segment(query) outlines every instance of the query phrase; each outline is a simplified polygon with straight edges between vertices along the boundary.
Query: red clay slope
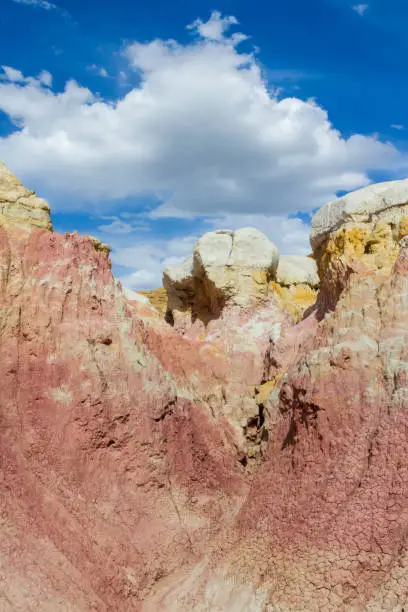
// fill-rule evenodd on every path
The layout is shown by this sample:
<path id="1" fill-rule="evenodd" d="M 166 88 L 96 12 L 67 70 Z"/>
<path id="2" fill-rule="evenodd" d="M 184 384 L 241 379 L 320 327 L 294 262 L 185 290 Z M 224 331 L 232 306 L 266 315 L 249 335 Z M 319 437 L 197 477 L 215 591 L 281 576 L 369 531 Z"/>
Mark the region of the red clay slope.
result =
<path id="1" fill-rule="evenodd" d="M 127 301 L 111 275 L 106 254 L 95 250 L 91 239 L 74 234 L 63 236 L 39 229 L 29 231 L 0 227 L 0 330 L 1 362 L 0 433 L 1 523 L 0 558 L 1 567 L 0 610 L 135 610 L 156 581 L 199 555 L 208 538 L 230 520 L 244 492 L 243 471 L 227 425 L 213 419 L 209 406 L 195 398 L 189 379 L 192 373 L 200 372 L 201 384 L 211 390 L 212 366 L 165 324 L 149 316 L 148 307 Z M 223 379 L 223 366 L 221 362 L 217 378 Z"/>
<path id="2" fill-rule="evenodd" d="M 408 516 L 408 245 L 405 240 L 381 254 L 383 265 L 369 253 L 374 240 L 357 227 L 330 238 L 318 255 L 323 287 L 317 308 L 300 324 L 290 327 L 290 318 L 273 299 L 261 313 L 235 310 L 214 323 L 214 342 L 184 339 L 154 315 L 149 306 L 126 299 L 111 273 L 106 249 L 88 237 L 55 234 L 39 222 L 10 219 L 6 208 L 0 210 L 0 482 L 0 611 L 36 611 L 259 612 L 306 610 L 403 610 L 408 600 L 407 542 Z M 256 407 L 268 430 L 261 452 L 252 463 L 244 433 Z M 258 407 L 248 386 L 268 381 L 270 393 Z M 273 341 L 268 330 L 276 322 L 283 333 Z"/>

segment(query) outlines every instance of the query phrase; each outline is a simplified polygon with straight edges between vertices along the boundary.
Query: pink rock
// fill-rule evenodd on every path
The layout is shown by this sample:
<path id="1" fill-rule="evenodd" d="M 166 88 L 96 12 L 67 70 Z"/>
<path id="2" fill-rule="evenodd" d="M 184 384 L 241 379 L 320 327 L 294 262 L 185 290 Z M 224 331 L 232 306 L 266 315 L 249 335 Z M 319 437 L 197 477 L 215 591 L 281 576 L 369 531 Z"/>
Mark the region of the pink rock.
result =
<path id="1" fill-rule="evenodd" d="M 272 296 L 262 304 L 228 308 L 206 325 L 204 339 L 193 323 L 183 337 L 161 320 L 148 304 L 127 299 L 110 270 L 107 249 L 88 236 L 48 232 L 47 206 L 40 201 L 41 227 L 29 223 L 13 199 L 13 220 L 0 218 L 0 483 L 0 524 L 1 610 L 33 610 L 181 612 L 251 612 L 306 610 L 403 610 L 408 598 L 407 546 L 408 522 L 408 246 L 403 239 L 394 267 L 373 267 L 363 243 L 360 260 L 354 251 L 332 256 L 328 278 L 316 308 L 297 326 Z"/>
<path id="2" fill-rule="evenodd" d="M 200 555 L 207 540 L 230 522 L 245 491 L 245 471 L 237 460 L 231 424 L 222 419 L 221 405 L 216 402 L 214 417 L 207 400 L 194 391 L 192 376 L 208 395 L 215 394 L 227 371 L 225 356 L 211 360 L 195 343 L 181 339 L 167 324 L 147 315 L 148 306 L 127 301 L 109 269 L 107 255 L 95 250 L 91 239 L 74 234 L 63 236 L 42 230 L 0 229 L 1 312 L 1 350 L 0 375 L 2 382 L 0 410 L 1 478 L 2 485 L 1 518 L 4 530 L 0 545 L 6 609 L 36 609 L 108 610 L 117 605 L 121 610 L 135 610 L 156 581 Z"/>

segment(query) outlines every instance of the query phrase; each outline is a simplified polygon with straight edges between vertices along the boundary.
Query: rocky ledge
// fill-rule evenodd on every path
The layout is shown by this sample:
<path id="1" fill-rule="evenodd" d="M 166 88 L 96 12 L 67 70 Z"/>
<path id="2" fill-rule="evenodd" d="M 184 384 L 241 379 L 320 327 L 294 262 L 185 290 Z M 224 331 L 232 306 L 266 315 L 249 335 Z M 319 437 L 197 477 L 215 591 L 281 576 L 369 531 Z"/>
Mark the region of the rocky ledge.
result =
<path id="1" fill-rule="evenodd" d="M 168 294 L 167 319 L 137 294 L 124 290 L 111 274 L 108 249 L 90 237 L 52 232 L 48 204 L 23 187 L 4 166 L 0 166 L 0 376 L 2 388 L 0 399 L 0 569 L 0 610 L 37 611 L 243 612 L 365 610 L 404 610 L 408 604 L 408 243 L 405 237 L 406 181 L 373 186 L 340 199 L 318 212 L 312 223 L 313 258 L 280 257 L 276 247 L 257 230 L 211 232 L 198 241 L 192 257 L 178 270 L 165 271 L 164 280 Z M 299 288 L 311 290 L 309 307 L 299 307 Z"/>

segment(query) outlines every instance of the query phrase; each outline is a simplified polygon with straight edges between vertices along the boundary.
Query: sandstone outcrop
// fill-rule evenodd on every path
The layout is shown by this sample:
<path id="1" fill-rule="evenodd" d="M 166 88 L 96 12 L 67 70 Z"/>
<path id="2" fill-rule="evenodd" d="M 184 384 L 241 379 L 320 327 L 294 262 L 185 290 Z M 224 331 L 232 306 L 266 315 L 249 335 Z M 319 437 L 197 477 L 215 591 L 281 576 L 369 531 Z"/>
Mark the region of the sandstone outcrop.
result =
<path id="1" fill-rule="evenodd" d="M 180 267 L 164 270 L 163 284 L 168 296 L 166 319 L 179 331 L 184 332 L 193 326 L 200 331 L 201 337 L 206 336 L 204 331 L 212 320 L 222 317 L 225 311 L 252 308 L 260 309 L 269 307 L 267 301 L 276 301 L 296 319 L 300 320 L 304 312 L 315 303 L 319 281 L 316 263 L 313 258 L 291 255 L 280 256 L 277 248 L 261 231 L 251 228 L 243 228 L 235 232 L 224 230 L 207 233 L 197 242 L 193 256 L 187 258 Z"/>
<path id="2" fill-rule="evenodd" d="M 378 221 L 384 221 L 392 227 L 399 226 L 403 218 L 408 215 L 408 179 L 397 181 L 378 183 L 350 193 L 336 200 L 330 202 L 316 213 L 313 218 L 310 237 L 313 250 L 317 249 L 329 236 L 341 228 L 347 228 L 348 224 L 364 223 L 373 228 Z"/>
<path id="3" fill-rule="evenodd" d="M 362 274 L 381 272 L 382 273 L 391 273 L 399 252 L 399 241 L 405 236 L 408 229 L 408 180 L 380 183 L 351 193 L 328 204 L 315 214 L 312 220 L 311 237 L 311 244 L 314 250 L 314 257 L 318 263 L 319 275 L 322 282 L 322 297 L 325 301 L 323 311 L 334 304 L 345 285 L 350 274 L 358 271 Z"/>
<path id="4" fill-rule="evenodd" d="M 408 504 L 407 461 L 408 353 L 407 333 L 408 327 L 408 240 L 383 215 L 381 208 L 376 207 L 376 220 L 346 220 L 344 226 L 334 226 L 321 244 L 314 242 L 319 272 L 327 271 L 330 281 L 323 277 L 318 305 L 304 321 L 286 331 L 272 352 L 275 361 L 279 355 L 281 375 L 258 388 L 258 397 L 270 419 L 266 456 L 254 479 L 233 531 L 219 545 L 224 552 L 221 559 L 216 555 L 203 567 L 164 589 L 160 597 L 154 600 L 157 609 L 176 610 L 171 601 L 177 601 L 178 609 L 263 612 L 267 610 L 396 610 L 402 612 L 408 604 L 408 525 L 406 518 Z"/>
<path id="5" fill-rule="evenodd" d="M 281 255 L 279 263 L 276 280 L 273 284 L 273 289 L 289 312 L 294 316 L 296 321 L 300 321 L 306 311 L 314 305 L 316 301 L 320 282 L 316 263 L 314 259 L 309 257 L 294 255 Z"/>
<path id="6" fill-rule="evenodd" d="M 26 229 L 30 229 L 35 227 L 52 230 L 52 226 L 50 216 L 50 207 L 46 201 L 36 196 L 35 192 L 27 190 L 2 162 L 0 162 L 0 224 L 12 223 Z"/>
<path id="7" fill-rule="evenodd" d="M 168 301 L 167 292 L 164 287 L 161 287 L 156 289 L 148 291 L 143 291 L 137 292 L 144 296 L 148 299 L 151 304 L 164 319 L 167 311 L 167 307 Z"/>
<path id="8" fill-rule="evenodd" d="M 279 259 L 278 248 L 263 234 L 254 228 L 246 228 L 235 231 L 221 230 L 207 233 L 199 239 L 195 247 L 193 256 L 186 259 L 180 267 L 164 270 L 163 283 L 168 295 L 168 319 L 180 329 L 186 328 L 197 319 L 205 325 L 213 319 L 218 318 L 225 307 L 239 306 L 244 307 L 254 306 L 265 300 L 268 294 L 268 283 L 275 275 Z"/>
<path id="9" fill-rule="evenodd" d="M 194 250 L 193 266 L 194 276 L 203 278 L 205 285 L 213 285 L 215 290 L 219 292 L 221 301 L 235 303 L 240 306 L 246 306 L 265 297 L 265 287 L 268 281 L 275 276 L 279 258 L 278 248 L 261 232 L 253 228 L 243 228 L 234 232 L 221 230 L 205 234 L 198 242 Z"/>
<path id="10" fill-rule="evenodd" d="M 229 359 L 207 343 L 198 346 L 180 337 L 145 304 L 131 296 L 113 279 L 106 250 L 96 249 L 93 239 L 73 234 L 60 235 L 31 222 L 12 217 L 0 225 L 0 379 L 3 385 L 0 401 L 0 522 L 1 610 L 71 610 L 139 610 L 142 602 L 160 581 L 204 552 L 204 543 L 227 524 L 235 514 L 247 487 L 241 458 L 244 433 L 224 416 L 224 404 L 234 402 L 234 392 L 244 395 L 248 381 L 230 379 Z"/>
<path id="11" fill-rule="evenodd" d="M 180 334 L 157 315 L 151 306 L 123 289 L 111 274 L 108 253 L 86 236 L 53 233 L 34 216 L 33 223 L 12 215 L 0 221 L 0 484 L 0 609 L 6 612 L 42 610 L 168 612 L 270 612 L 360 610 L 402 612 L 408 605 L 408 239 L 403 237 L 405 218 L 390 220 L 377 205 L 375 216 L 332 225 L 321 240 L 312 242 L 321 284 L 317 303 L 297 324 L 275 289 L 305 286 L 316 292 L 316 278 L 299 265 L 296 271 L 248 262 L 246 276 L 235 268 L 232 278 L 202 250 L 197 270 L 225 293 L 227 299 L 220 316 L 201 323 L 202 338 L 192 324 Z M 194 302 L 195 253 L 192 262 L 172 278 Z M 268 289 L 254 289 L 252 273 L 257 270 L 268 278 Z M 6 182 L 0 178 L 1 202 L 11 199 Z M 241 288 L 250 289 L 250 301 L 240 301 Z"/>

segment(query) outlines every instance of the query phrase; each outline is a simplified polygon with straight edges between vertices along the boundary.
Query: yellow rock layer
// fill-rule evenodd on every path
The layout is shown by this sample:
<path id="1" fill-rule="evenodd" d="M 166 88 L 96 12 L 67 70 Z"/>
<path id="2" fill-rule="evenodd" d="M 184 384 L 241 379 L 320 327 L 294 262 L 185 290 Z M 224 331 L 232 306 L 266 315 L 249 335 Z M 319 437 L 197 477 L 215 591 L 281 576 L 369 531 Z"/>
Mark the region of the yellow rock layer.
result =
<path id="1" fill-rule="evenodd" d="M 93 246 L 96 251 L 104 253 L 109 256 L 111 249 L 110 247 L 98 239 L 92 236 L 90 236 L 91 240 L 92 240 Z"/>
<path id="2" fill-rule="evenodd" d="M 275 281 L 271 281 L 270 286 L 275 293 L 280 299 L 283 305 L 295 318 L 298 321 L 302 319 L 304 312 L 316 302 L 318 292 L 306 284 L 300 284 L 287 287 L 281 285 Z"/>
<path id="3" fill-rule="evenodd" d="M 139 291 L 139 293 L 145 296 L 149 299 L 151 303 L 162 316 L 164 317 L 166 313 L 167 309 L 167 291 L 163 286 L 154 290 L 148 291 Z"/>
<path id="4" fill-rule="evenodd" d="M 322 281 L 329 276 L 335 275 L 336 271 L 348 266 L 352 267 L 356 261 L 363 263 L 369 269 L 390 272 L 398 254 L 398 243 L 394 238 L 393 229 L 390 224 L 384 221 L 379 221 L 372 230 L 369 226 L 357 225 L 342 228 L 330 236 L 324 247 L 316 254 L 318 263 L 319 275 Z M 399 232 L 408 232 L 408 218 L 406 217 L 401 221 Z"/>
<path id="5" fill-rule="evenodd" d="M 270 396 L 272 392 L 275 388 L 282 376 L 282 373 L 280 373 L 272 379 L 257 387 L 256 388 L 257 394 L 255 395 L 255 399 L 258 405 L 263 404 Z"/>
<path id="6" fill-rule="evenodd" d="M 406 236 L 408 235 L 408 216 L 406 216 L 402 218 L 399 226 L 399 240 L 400 240 Z"/>

